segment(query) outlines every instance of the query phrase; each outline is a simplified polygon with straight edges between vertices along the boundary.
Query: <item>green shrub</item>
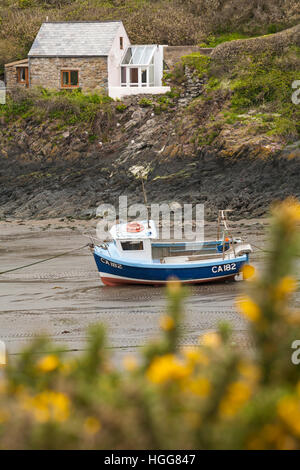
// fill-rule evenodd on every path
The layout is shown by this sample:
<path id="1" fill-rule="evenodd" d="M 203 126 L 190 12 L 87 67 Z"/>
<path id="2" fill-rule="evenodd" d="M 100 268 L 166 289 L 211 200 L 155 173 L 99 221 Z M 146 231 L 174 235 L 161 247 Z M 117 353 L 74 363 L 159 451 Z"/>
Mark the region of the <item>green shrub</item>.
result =
<path id="1" fill-rule="evenodd" d="M 211 61 L 211 58 L 200 53 L 193 53 L 189 55 L 187 55 L 182 57 L 182 62 L 184 66 L 187 66 L 193 70 L 196 75 L 200 78 L 201 78 L 208 74 L 209 70 L 209 66 Z"/>
<path id="2" fill-rule="evenodd" d="M 237 32 L 233 32 L 231 33 L 226 33 L 215 36 L 216 35 L 209 35 L 204 42 L 200 44 L 200 47 L 209 48 L 213 48 L 225 42 L 227 42 L 235 40 L 245 39 L 249 38 L 249 35 Z"/>
<path id="3" fill-rule="evenodd" d="M 153 106 L 153 103 L 151 99 L 145 98 L 141 98 L 139 102 L 139 106 L 144 107 L 149 107 Z"/>
<path id="4" fill-rule="evenodd" d="M 127 107 L 127 105 L 123 103 L 121 103 L 115 106 L 117 107 L 115 109 L 120 113 L 124 113 L 122 112 L 126 111 Z"/>
<path id="5" fill-rule="evenodd" d="M 32 118 L 39 118 L 42 114 L 45 118 L 61 120 L 68 124 L 75 124 L 81 122 L 91 123 L 95 118 L 100 109 L 109 109 L 113 100 L 109 97 L 105 95 L 94 93 L 84 93 L 80 90 L 71 90 L 53 91 L 42 88 L 36 88 L 38 89 L 26 90 L 21 89 L 14 92 L 13 98 L 9 98 L 6 105 L 1 107 L 0 112 L 8 118 L 12 119 L 21 117 L 26 118 L 28 112 Z"/>
<path id="6" fill-rule="evenodd" d="M 165 95 L 166 96 L 169 98 L 174 99 L 174 98 L 178 98 L 180 95 L 180 90 L 179 92 L 176 88 L 172 88 L 170 92 L 169 90 Z"/>

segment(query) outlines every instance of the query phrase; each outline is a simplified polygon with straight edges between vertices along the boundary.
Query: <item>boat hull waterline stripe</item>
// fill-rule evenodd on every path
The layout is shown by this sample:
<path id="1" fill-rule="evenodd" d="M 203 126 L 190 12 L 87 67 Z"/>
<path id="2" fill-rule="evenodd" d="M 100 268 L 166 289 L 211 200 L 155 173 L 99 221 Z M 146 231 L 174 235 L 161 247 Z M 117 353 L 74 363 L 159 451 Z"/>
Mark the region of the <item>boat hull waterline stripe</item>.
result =
<path id="1" fill-rule="evenodd" d="M 248 260 L 248 256 L 244 256 L 238 259 L 231 260 L 221 264 L 210 265 L 173 267 L 169 265 L 164 266 L 164 269 L 158 269 L 154 266 L 145 267 L 128 265 L 123 262 L 116 263 L 99 255 L 94 253 L 96 263 L 102 278 L 106 278 L 110 282 L 109 278 L 119 281 L 123 279 L 127 283 L 131 282 L 153 284 L 167 283 L 171 278 L 176 278 L 185 283 L 191 283 L 215 281 L 225 279 L 232 278 L 239 273 L 242 267 Z"/>
<path id="2" fill-rule="evenodd" d="M 103 284 L 110 286 L 116 286 L 122 284 L 132 284 L 155 285 L 164 285 L 170 282 L 176 282 L 171 279 L 164 281 L 160 281 L 146 280 L 148 279 L 141 280 L 130 278 L 126 278 L 114 275 L 108 275 L 104 273 L 100 273 L 100 277 Z M 184 284 L 198 284 L 202 283 L 215 282 L 227 280 L 233 280 L 237 274 L 230 274 L 225 276 L 220 276 L 217 278 L 198 279 L 192 280 L 180 281 Z"/>

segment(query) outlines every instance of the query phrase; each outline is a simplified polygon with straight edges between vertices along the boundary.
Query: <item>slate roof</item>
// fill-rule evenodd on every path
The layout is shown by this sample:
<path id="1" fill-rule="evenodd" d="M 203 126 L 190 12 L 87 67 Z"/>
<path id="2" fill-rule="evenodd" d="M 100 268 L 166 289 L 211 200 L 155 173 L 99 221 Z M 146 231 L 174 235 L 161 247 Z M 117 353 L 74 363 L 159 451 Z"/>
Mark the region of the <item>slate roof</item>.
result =
<path id="1" fill-rule="evenodd" d="M 120 21 L 109 21 L 105 22 L 93 21 L 87 22 L 49 22 L 43 23 L 33 43 L 28 55 L 30 57 L 49 57 L 56 56 L 60 57 L 93 56 L 108 56 L 110 50 L 112 46 L 113 41 L 122 22 Z"/>

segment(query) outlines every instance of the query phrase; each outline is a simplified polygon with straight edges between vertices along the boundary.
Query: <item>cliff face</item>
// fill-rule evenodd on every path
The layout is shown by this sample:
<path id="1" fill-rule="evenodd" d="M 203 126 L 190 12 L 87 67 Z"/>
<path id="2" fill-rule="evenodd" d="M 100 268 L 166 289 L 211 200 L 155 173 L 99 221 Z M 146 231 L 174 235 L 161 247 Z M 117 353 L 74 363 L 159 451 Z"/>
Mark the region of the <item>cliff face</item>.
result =
<path id="1" fill-rule="evenodd" d="M 129 203 L 142 202 L 141 186 L 130 171 L 132 167 L 141 164 L 150 168 L 147 187 L 149 201 L 156 202 L 205 203 L 207 217 L 215 217 L 217 209 L 228 207 L 234 209 L 237 216 L 253 217 L 265 214 L 271 201 L 293 195 L 300 197 L 300 161 L 299 142 L 286 147 L 279 140 L 260 136 L 250 136 L 238 127 L 223 129 L 215 144 L 196 148 L 194 144 L 186 143 L 185 134 L 179 139 L 177 134 L 180 117 L 184 112 L 184 108 L 175 112 L 153 116 L 152 110 L 133 104 L 129 105 L 125 114 L 111 124 L 114 136 L 109 143 L 102 143 L 97 139 L 92 142 L 84 127 L 71 126 L 60 131 L 54 124 L 34 124 L 27 122 L 0 125 L 0 217 L 46 217 L 63 216 L 86 217 L 94 215 L 97 205 L 104 202 L 116 204 L 120 195 L 127 195 Z"/>

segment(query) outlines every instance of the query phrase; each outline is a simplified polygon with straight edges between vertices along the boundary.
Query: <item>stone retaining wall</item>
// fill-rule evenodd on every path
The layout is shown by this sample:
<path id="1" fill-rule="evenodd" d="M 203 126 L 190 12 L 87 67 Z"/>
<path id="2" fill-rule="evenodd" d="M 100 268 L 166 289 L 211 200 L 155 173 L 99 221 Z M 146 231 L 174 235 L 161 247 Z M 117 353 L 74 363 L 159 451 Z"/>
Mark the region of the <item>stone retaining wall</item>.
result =
<path id="1" fill-rule="evenodd" d="M 188 55 L 196 52 L 200 52 L 200 53 L 205 55 L 209 55 L 213 52 L 213 48 L 202 48 L 198 46 L 168 46 L 164 48 L 164 58 L 165 62 L 169 68 L 171 68 L 179 61 L 182 56 Z"/>

